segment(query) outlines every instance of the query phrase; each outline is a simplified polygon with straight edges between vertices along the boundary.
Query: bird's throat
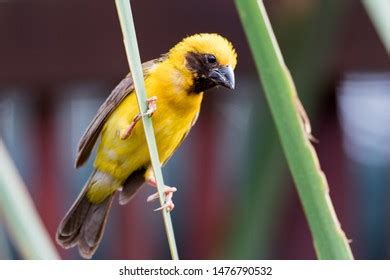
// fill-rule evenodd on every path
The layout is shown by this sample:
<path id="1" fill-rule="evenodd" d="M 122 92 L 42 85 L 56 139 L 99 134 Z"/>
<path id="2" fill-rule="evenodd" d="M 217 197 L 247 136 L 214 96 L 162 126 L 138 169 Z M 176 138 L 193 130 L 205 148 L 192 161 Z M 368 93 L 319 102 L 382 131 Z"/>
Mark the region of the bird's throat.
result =
<path id="1" fill-rule="evenodd" d="M 192 89 L 190 90 L 190 94 L 198 94 L 203 92 L 216 86 L 215 82 L 212 81 L 212 80 L 205 78 L 201 78 L 201 77 L 195 79 Z"/>

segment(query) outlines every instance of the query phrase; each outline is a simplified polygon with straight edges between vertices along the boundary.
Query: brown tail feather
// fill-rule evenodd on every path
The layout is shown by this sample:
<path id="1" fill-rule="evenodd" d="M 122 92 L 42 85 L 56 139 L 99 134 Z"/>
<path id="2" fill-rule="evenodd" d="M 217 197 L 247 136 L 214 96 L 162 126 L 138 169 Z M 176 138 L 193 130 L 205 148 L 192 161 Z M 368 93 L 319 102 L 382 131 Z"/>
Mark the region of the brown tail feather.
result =
<path id="1" fill-rule="evenodd" d="M 103 202 L 97 205 L 92 205 L 86 217 L 83 225 L 80 230 L 80 233 L 78 239 L 79 253 L 85 258 L 91 258 L 100 244 L 104 231 L 107 221 L 108 214 L 112 204 L 114 194 L 109 195 Z"/>
<path id="2" fill-rule="evenodd" d="M 106 223 L 109 211 L 110 210 L 115 192 L 113 193 L 103 201 L 98 204 L 91 203 L 86 196 L 89 185 L 95 173 L 94 171 L 83 190 L 60 224 L 57 231 L 56 240 L 63 248 L 67 249 L 78 245 L 80 253 L 84 258 L 91 258 L 101 241 Z"/>

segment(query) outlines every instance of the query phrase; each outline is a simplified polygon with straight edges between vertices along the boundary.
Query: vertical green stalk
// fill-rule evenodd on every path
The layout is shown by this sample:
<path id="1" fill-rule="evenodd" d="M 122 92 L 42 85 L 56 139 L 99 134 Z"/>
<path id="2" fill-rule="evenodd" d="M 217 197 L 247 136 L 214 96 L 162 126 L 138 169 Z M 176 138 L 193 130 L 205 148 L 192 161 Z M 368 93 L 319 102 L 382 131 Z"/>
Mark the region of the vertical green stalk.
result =
<path id="1" fill-rule="evenodd" d="M 365 7 L 368 14 L 376 29 L 378 34 L 381 39 L 384 46 L 388 54 L 390 53 L 390 19 L 389 15 L 390 9 L 390 4 L 388 0 L 363 0 L 362 2 Z"/>
<path id="2" fill-rule="evenodd" d="M 5 230 L 3 228 L 1 224 L 0 225 L 0 260 L 8 260 L 12 258 L 12 255 L 9 246 L 8 242 L 7 242 Z M 0 221 L 1 223 L 1 219 Z"/>
<path id="3" fill-rule="evenodd" d="M 231 237 L 231 245 L 227 247 L 230 256 L 242 259 L 251 259 L 255 258 L 265 259 L 273 255 L 272 250 L 272 245 L 277 237 L 275 233 L 284 222 L 280 220 L 286 198 L 291 190 L 283 188 L 283 174 L 288 167 L 279 166 L 283 158 L 283 153 L 274 124 L 267 111 L 255 117 L 251 126 L 250 140 L 255 146 L 251 145 L 251 155 L 248 162 L 251 167 L 245 170 L 250 173 L 245 177 L 246 181 L 242 187 L 246 190 L 238 205 L 233 219 L 242 221 L 235 224 Z M 290 61 L 290 70 L 294 75 L 294 80 L 304 104 L 309 106 L 308 111 L 312 117 L 317 115 L 318 108 L 325 92 L 318 90 L 329 75 L 331 66 L 328 58 L 335 48 L 335 38 L 339 32 L 339 24 L 346 4 L 341 1 L 322 1 L 301 17 L 288 18 L 287 23 L 279 18 L 279 34 L 282 38 L 276 34 L 281 45 L 285 45 L 283 55 L 285 60 Z M 277 165 L 281 174 L 275 176 L 273 171 Z M 244 215 L 245 219 L 239 219 Z M 332 17 L 326 16 L 331 13 Z M 260 107 L 258 111 L 263 111 Z"/>
<path id="4" fill-rule="evenodd" d="M 299 114 L 296 107 L 298 99 L 294 83 L 285 64 L 262 1 L 250 0 L 236 0 L 236 4 L 256 65 L 282 144 L 284 152 L 302 203 L 314 241 L 314 246 L 319 259 L 352 259 L 353 256 L 346 237 L 341 227 L 334 210 L 329 194 L 328 184 L 324 175 L 320 168 L 317 156 L 306 134 Z"/>
<path id="5" fill-rule="evenodd" d="M 0 138 L 0 213 L 5 220 L 8 231 L 15 244 L 22 256 L 26 259 L 60 259 L 49 236 L 41 221 L 39 216 L 19 174 L 10 157 L 3 143 Z"/>
<path id="6" fill-rule="evenodd" d="M 147 108 L 146 93 L 139 51 L 137 41 L 133 17 L 129 0 L 116 0 L 116 4 L 122 30 L 126 52 L 135 87 L 140 112 L 146 112 Z M 151 160 L 156 180 L 161 205 L 165 204 L 165 196 L 163 191 L 164 187 L 164 183 L 154 133 L 151 119 L 145 115 L 142 120 Z M 178 260 L 178 256 L 172 223 L 169 211 L 163 208 L 162 213 L 167 236 L 171 254 L 173 260 Z"/>

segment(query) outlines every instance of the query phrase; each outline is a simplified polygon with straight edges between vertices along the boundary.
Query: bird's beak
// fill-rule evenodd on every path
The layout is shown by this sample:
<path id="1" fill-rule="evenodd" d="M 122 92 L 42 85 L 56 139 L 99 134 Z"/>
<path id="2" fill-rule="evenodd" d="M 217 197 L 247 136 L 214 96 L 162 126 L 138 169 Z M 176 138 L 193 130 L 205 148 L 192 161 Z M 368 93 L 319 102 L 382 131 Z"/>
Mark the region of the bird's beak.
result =
<path id="1" fill-rule="evenodd" d="M 234 89 L 235 85 L 235 78 L 233 70 L 231 66 L 220 66 L 222 67 L 215 68 L 210 71 L 209 79 L 213 81 L 218 85 L 220 85 L 226 87 L 230 89 Z"/>

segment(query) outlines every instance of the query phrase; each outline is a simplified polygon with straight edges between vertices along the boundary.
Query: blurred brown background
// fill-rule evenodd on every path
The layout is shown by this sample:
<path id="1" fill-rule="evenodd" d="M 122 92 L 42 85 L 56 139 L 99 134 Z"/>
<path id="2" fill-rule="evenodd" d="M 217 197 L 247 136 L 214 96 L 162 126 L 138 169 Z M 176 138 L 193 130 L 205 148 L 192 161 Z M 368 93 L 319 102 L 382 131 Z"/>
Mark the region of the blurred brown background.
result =
<path id="1" fill-rule="evenodd" d="M 200 119 L 187 140 L 163 170 L 167 184 L 178 187 L 173 218 L 179 252 L 182 259 L 313 259 L 315 255 L 309 230 L 288 170 L 233 1 L 170 1 L 132 0 L 132 5 L 142 59 L 146 61 L 166 52 L 185 36 L 201 32 L 217 32 L 227 37 L 237 49 L 239 60 L 236 72 L 237 87 L 234 94 L 220 89 L 206 94 Z M 50 235 L 54 236 L 58 223 L 77 195 L 92 168 L 92 160 L 79 171 L 72 167 L 78 140 L 99 106 L 119 80 L 126 75 L 128 68 L 114 1 L 38 1 L 0 1 L 0 133 L 18 166 Z M 278 0 L 264 1 L 287 64 L 296 83 L 299 94 L 313 122 L 314 134 L 320 141 L 316 146 L 323 169 L 328 179 L 335 208 L 346 234 L 352 241 L 352 249 L 357 259 L 386 259 L 390 257 L 389 196 L 390 122 L 390 70 L 389 57 L 360 1 L 348 0 Z M 145 186 L 133 202 L 124 207 L 115 206 L 110 218 L 107 232 L 95 257 L 105 259 L 151 259 L 170 258 L 160 214 L 151 211 L 157 206 L 145 203 L 147 195 L 154 191 Z M 20 258 L 0 220 L 0 258 Z M 76 250 L 66 251 L 59 249 L 63 258 L 79 258 Z"/>

